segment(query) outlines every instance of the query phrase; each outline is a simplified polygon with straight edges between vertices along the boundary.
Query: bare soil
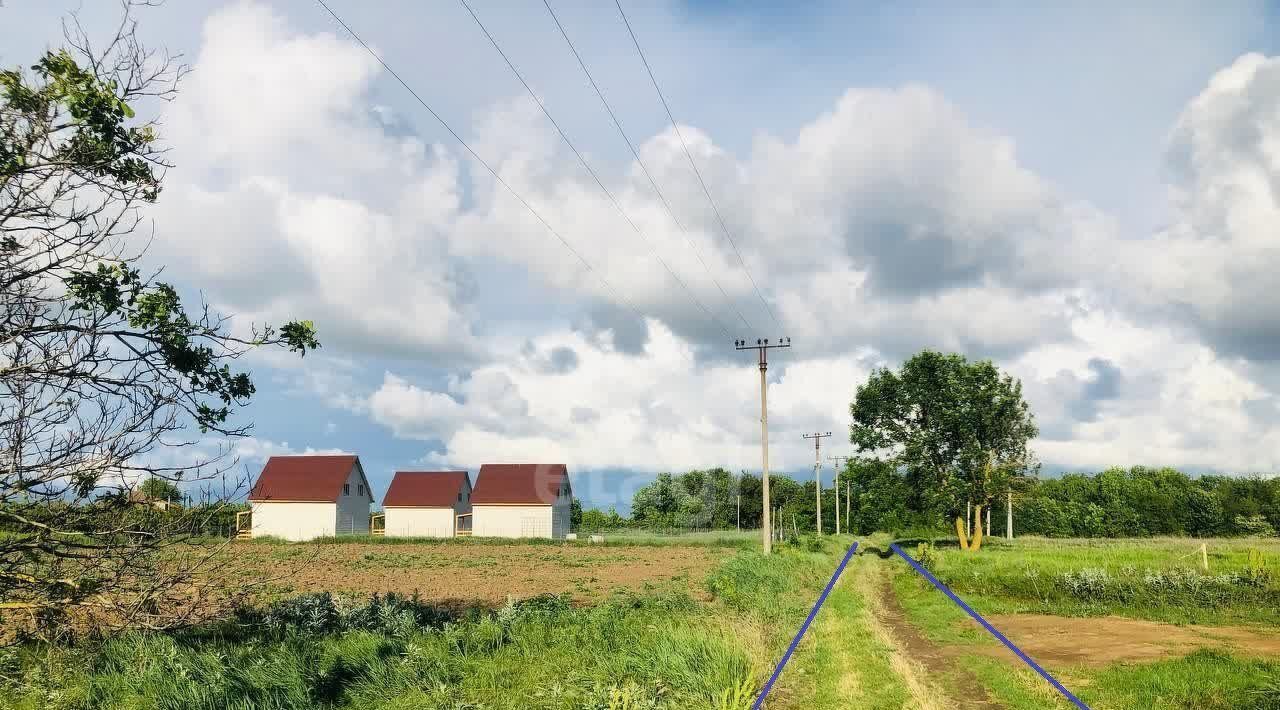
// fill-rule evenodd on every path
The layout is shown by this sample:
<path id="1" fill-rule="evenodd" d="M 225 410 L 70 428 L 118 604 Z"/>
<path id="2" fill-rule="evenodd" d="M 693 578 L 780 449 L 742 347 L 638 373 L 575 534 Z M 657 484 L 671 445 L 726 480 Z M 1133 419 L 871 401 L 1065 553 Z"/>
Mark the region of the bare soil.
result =
<path id="1" fill-rule="evenodd" d="M 981 682 L 959 663 L 950 649 L 938 645 L 929 640 L 914 626 L 908 621 L 891 585 L 890 576 L 886 575 L 880 593 L 882 603 L 876 609 L 877 618 L 888 630 L 898 648 L 911 660 L 924 666 L 930 677 L 944 680 L 947 695 L 952 699 L 951 707 L 967 710 L 994 710 L 1005 706 L 990 698 Z"/>
<path id="2" fill-rule="evenodd" d="M 326 591 L 363 594 L 394 592 L 402 594 L 418 593 L 422 599 L 443 604 L 486 606 L 502 604 L 509 596 L 518 599 L 545 593 L 570 593 L 576 603 L 592 603 L 618 589 L 642 590 L 657 587 L 677 588 L 701 597 L 703 580 L 717 561 L 717 550 L 704 547 L 604 547 L 515 545 L 409 544 L 399 545 L 365 544 L 269 545 L 246 543 L 231 546 L 227 553 L 234 556 L 236 572 L 246 582 L 270 580 L 267 588 L 274 594 Z"/>
<path id="3" fill-rule="evenodd" d="M 1072 618 L 1047 615 L 1018 614 L 989 617 L 988 621 L 1033 658 L 1042 663 L 1060 665 L 1104 666 L 1126 662 L 1144 662 L 1182 656 L 1201 648 L 1221 649 L 1247 656 L 1280 657 L 1280 631 L 1249 627 L 1178 626 L 1164 623 L 1116 617 Z M 1014 654 L 1001 646 L 966 647 L 966 653 L 978 653 L 1016 661 Z"/>

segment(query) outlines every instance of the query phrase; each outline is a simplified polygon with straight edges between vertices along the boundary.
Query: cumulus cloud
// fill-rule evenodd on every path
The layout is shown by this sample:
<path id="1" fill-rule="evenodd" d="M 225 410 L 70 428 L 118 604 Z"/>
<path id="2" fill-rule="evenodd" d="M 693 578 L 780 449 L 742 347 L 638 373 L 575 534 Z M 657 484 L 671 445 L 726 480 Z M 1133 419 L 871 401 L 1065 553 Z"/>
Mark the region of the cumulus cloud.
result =
<path id="1" fill-rule="evenodd" d="M 536 338 L 535 345 L 514 358 L 476 369 L 468 379 L 452 381 L 444 391 L 433 390 L 389 373 L 368 401 L 372 417 L 402 437 L 443 441 L 445 449 L 437 459 L 467 466 L 496 461 L 556 460 L 587 469 L 616 468 L 655 471 L 696 466 L 759 467 L 759 390 L 754 358 L 744 354 L 744 363 L 695 366 L 694 347 L 657 322 L 650 323 L 653 334 L 642 353 L 631 355 L 606 340 L 593 340 L 577 332 L 561 331 Z M 771 440 L 785 442 L 846 417 L 852 388 L 868 373 L 872 362 L 868 356 L 797 361 L 775 376 L 769 390 Z M 570 374 L 544 368 L 537 352 L 553 352 L 560 347 L 578 352 L 578 365 Z M 774 454 L 778 469 L 808 466 L 812 460 L 785 444 Z"/>
<path id="2" fill-rule="evenodd" d="M 182 168 L 171 175 L 155 215 L 161 236 L 152 254 L 209 289 L 216 306 L 239 315 L 238 322 L 314 318 L 325 342 L 350 352 L 431 353 L 463 360 L 475 353 L 469 310 L 475 286 L 466 266 L 447 257 L 443 232 L 449 229 L 460 201 L 457 162 L 440 148 L 389 130 L 367 96 L 378 66 L 359 46 L 329 34 L 308 35 L 297 32 L 279 15 L 258 3 L 239 2 L 209 17 L 193 73 L 166 117 L 165 136 L 175 145 L 174 160 Z"/>
<path id="3" fill-rule="evenodd" d="M 213 302 L 249 319 L 314 317 L 326 356 L 276 368 L 280 385 L 377 422 L 397 437 L 443 445 L 429 460 L 465 465 L 502 460 L 560 460 L 582 468 L 664 469 L 706 465 L 759 466 L 755 369 L 653 255 L 655 250 L 735 337 L 792 336 L 796 343 L 771 368 L 770 412 L 777 468 L 804 469 L 811 462 L 801 432 L 842 428 L 854 390 L 873 366 L 930 347 L 995 359 L 1021 378 L 1045 431 L 1039 446 L 1045 461 L 1081 467 L 1140 462 L 1250 470 L 1280 466 L 1280 411 L 1277 407 L 1280 304 L 1271 285 L 1280 263 L 1275 234 L 1280 164 L 1280 61 L 1250 54 L 1221 71 L 1183 111 L 1168 138 L 1173 220 L 1160 234 L 1122 234 L 1113 217 L 1062 192 L 1021 162 L 1014 139 L 978 125 L 942 93 L 924 85 L 848 90 L 790 136 L 764 134 L 736 153 L 696 126 L 680 127 L 736 242 L 729 244 L 671 129 L 640 137 L 640 154 L 672 203 L 673 220 L 635 164 L 592 163 L 646 239 L 635 234 L 526 98 L 486 104 L 457 124 L 475 148 L 592 266 L 587 269 L 515 198 L 456 147 L 428 144 L 373 90 L 382 70 L 358 45 L 330 33 L 303 33 L 263 5 L 241 1 L 208 18 L 194 73 L 165 124 L 178 164 L 156 213 L 159 256 L 207 288 Z M 481 305 L 494 294 L 523 307 L 519 332 L 501 309 Z M 739 260 L 735 246 L 782 324 L 776 330 Z M 546 290 L 529 299 L 511 272 Z"/>
<path id="4" fill-rule="evenodd" d="M 1274 392 L 1263 385 L 1238 358 L 1224 357 L 1205 344 L 1187 342 L 1184 330 L 1164 324 L 1145 322 L 1115 311 L 1095 309 L 1073 321 L 1074 342 L 1033 349 L 1007 365 L 1010 371 L 1023 379 L 1026 394 L 1043 432 L 1035 446 L 1044 462 L 1056 468 L 1094 469 L 1114 465 L 1169 465 L 1196 469 L 1242 472 L 1274 470 L 1280 467 L 1276 444 L 1280 439 L 1280 424 Z"/>
<path id="5" fill-rule="evenodd" d="M 1280 222 L 1280 59 L 1249 53 L 1215 75 L 1205 89 L 1186 107 L 1170 135 L 1168 160 L 1171 199 L 1175 212 L 1171 226 L 1152 240 L 1124 244 L 1130 258 L 1121 262 L 1136 287 L 1129 296 L 1140 305 L 1192 323 L 1208 344 L 1226 354 L 1269 363 L 1280 361 L 1280 296 L 1274 286 L 1276 273 L 1280 272 L 1280 240 L 1275 225 Z"/>

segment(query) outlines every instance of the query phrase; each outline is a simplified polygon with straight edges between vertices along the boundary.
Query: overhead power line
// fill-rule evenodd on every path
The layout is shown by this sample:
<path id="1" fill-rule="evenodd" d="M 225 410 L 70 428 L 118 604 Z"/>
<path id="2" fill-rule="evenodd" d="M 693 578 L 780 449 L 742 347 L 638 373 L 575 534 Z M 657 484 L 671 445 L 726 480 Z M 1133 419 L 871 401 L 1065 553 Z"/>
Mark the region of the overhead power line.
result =
<path id="1" fill-rule="evenodd" d="M 553 235 L 557 238 L 564 247 L 583 264 L 586 269 L 595 276 L 610 294 L 629 309 L 644 323 L 645 317 L 632 302 L 614 288 L 604 276 L 594 268 L 586 258 L 567 240 L 522 196 L 450 126 L 421 96 L 339 16 L 322 0 L 315 0 L 354 39 L 446 129 L 463 147 L 480 164 Z"/>
<path id="2" fill-rule="evenodd" d="M 681 132 L 670 108 L 642 49 L 635 33 L 619 0 L 615 0 L 616 5 L 662 104 L 687 158 L 716 216 L 720 226 L 736 255 L 757 295 L 776 327 L 781 327 L 779 321 L 759 288 L 729 231 L 727 225 L 708 188 Z"/>
<path id="3" fill-rule="evenodd" d="M 701 250 L 691 238 L 682 222 L 675 213 L 670 203 L 662 192 L 653 176 L 645 164 L 633 142 L 626 133 L 619 119 L 604 95 L 566 31 L 548 0 L 543 0 L 545 6 L 578 63 L 611 119 L 614 125 L 669 215 L 685 237 L 688 244 L 723 296 L 728 307 L 732 309 L 749 331 L 753 328 L 743 314 L 737 307 L 703 257 Z"/>
<path id="4" fill-rule="evenodd" d="M 467 10 L 486 37 L 544 114 L 592 178 L 628 224 L 645 243 L 659 262 L 686 292 L 698 307 L 729 337 L 729 329 L 698 297 L 671 267 L 622 207 L 620 203 L 580 152 L 534 91 L 466 0 L 459 0 L 460 4 Z"/>

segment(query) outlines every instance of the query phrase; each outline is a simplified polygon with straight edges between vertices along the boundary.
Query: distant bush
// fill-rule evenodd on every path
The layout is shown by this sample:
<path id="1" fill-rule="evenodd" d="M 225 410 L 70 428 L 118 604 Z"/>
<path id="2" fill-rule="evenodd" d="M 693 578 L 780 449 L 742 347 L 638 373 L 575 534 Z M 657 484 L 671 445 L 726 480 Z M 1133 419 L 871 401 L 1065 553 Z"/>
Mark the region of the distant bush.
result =
<path id="1" fill-rule="evenodd" d="M 1234 529 L 1237 534 L 1250 536 L 1273 537 L 1277 534 L 1273 525 L 1265 518 L 1261 515 L 1257 515 L 1245 516 L 1237 515 L 1234 520 Z"/>

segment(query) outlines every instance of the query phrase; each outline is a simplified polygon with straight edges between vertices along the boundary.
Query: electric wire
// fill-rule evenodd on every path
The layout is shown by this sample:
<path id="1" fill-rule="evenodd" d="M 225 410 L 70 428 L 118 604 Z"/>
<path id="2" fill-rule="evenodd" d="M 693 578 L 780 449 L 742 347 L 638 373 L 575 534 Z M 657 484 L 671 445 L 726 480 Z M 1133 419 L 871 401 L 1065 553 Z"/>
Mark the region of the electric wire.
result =
<path id="1" fill-rule="evenodd" d="M 562 235 L 486 161 L 384 60 L 323 0 L 315 0 L 354 39 L 446 129 L 463 147 L 480 164 L 553 235 L 557 238 L 564 247 L 583 264 L 586 269 L 595 276 L 610 294 L 635 314 L 642 322 L 646 322 L 645 317 L 632 302 L 612 286 L 602 273 L 596 270 L 584 256 Z"/>
<path id="2" fill-rule="evenodd" d="M 619 119 L 586 65 L 584 60 L 573 43 L 548 0 L 543 0 L 545 6 L 561 34 L 619 133 L 662 204 L 673 221 L 683 234 L 688 244 L 723 296 L 727 306 L 733 310 L 749 331 L 753 328 L 742 312 L 734 303 L 703 257 L 701 250 L 692 239 L 681 220 L 679 219 L 637 150 L 634 143 L 625 132 Z"/>
<path id="3" fill-rule="evenodd" d="M 750 281 L 758 297 L 776 326 L 780 328 L 781 326 L 772 308 L 765 299 L 729 231 L 727 225 L 708 188 L 681 132 L 670 108 L 642 49 L 635 33 L 619 0 L 615 0 L 616 5 L 663 106 L 671 124 L 677 135 L 687 158 L 715 214 L 723 232 L 731 245 Z"/>
<path id="4" fill-rule="evenodd" d="M 622 207 L 620 203 L 596 172 L 589 164 L 534 91 L 466 0 L 459 0 L 460 4 L 465 8 L 510 69 L 520 82 L 582 165 L 629 225 L 646 244 L 659 262 L 686 292 L 698 307 L 720 328 L 727 337 L 731 336 L 730 332 L 724 324 L 697 296 L 686 283 L 671 267 Z"/>

